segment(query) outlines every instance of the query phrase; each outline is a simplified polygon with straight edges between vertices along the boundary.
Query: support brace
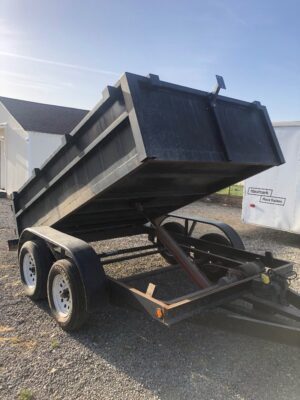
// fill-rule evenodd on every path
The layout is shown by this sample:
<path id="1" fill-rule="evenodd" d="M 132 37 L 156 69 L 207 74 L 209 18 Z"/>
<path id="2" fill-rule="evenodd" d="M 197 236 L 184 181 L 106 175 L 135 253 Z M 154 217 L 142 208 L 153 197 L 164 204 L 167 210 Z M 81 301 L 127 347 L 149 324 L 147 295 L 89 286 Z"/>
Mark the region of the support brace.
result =
<path id="1" fill-rule="evenodd" d="M 195 283 L 201 288 L 208 288 L 210 285 L 210 283 L 203 273 L 202 274 L 198 268 L 190 259 L 176 242 L 163 226 L 158 226 L 160 225 L 155 224 L 155 228 L 157 233 L 157 237 L 160 242 L 166 247 L 175 259 L 180 265 L 188 274 Z"/>

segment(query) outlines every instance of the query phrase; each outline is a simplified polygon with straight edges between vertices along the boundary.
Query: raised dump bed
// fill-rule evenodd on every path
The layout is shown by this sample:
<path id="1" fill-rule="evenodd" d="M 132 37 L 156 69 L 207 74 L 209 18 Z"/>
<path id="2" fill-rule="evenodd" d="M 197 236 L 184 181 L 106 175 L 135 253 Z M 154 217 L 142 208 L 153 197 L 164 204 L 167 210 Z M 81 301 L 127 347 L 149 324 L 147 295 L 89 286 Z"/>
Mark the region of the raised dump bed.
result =
<path id="1" fill-rule="evenodd" d="M 213 94 L 161 82 L 156 76 L 144 77 L 126 73 L 115 86 L 107 88 L 103 99 L 66 138 L 62 146 L 14 197 L 14 203 L 19 233 L 18 254 L 21 279 L 26 295 L 34 301 L 47 297 L 52 315 L 62 328 L 69 331 L 80 328 L 90 313 L 99 308 L 105 308 L 108 301 L 124 306 L 129 305 L 146 312 L 159 322 L 170 325 L 202 311 L 205 324 L 211 308 L 219 307 L 221 311 L 218 321 L 257 335 L 299 345 L 300 341 L 300 328 L 293 325 L 300 320 L 300 297 L 289 289 L 289 281 L 295 277 L 291 263 L 274 258 L 272 253 L 258 254 L 245 251 L 242 240 L 233 228 L 222 222 L 168 213 L 177 208 L 284 161 L 265 108 L 258 103 L 249 103 L 218 96 L 222 80 Z M 148 235 L 148 244 L 143 236 L 141 245 L 107 250 L 105 245 L 98 254 L 87 241 L 140 233 Z M 113 278 L 112 267 L 133 260 L 140 261 L 146 269 L 144 273 L 120 279 Z M 161 255 L 162 268 L 148 268 L 147 257 Z M 209 227 L 219 231 L 211 234 Z"/>
<path id="2" fill-rule="evenodd" d="M 19 235 L 25 227 L 45 225 L 87 240 L 97 239 L 99 231 L 105 232 L 104 236 L 108 236 L 125 227 L 139 227 L 150 219 L 166 214 L 198 199 L 274 166 L 282 164 L 284 160 L 265 107 L 256 102 L 250 103 L 160 81 L 158 77 L 153 75 L 146 77 L 125 73 L 114 87 L 107 87 L 102 100 L 65 139 L 61 147 L 31 178 L 14 196 L 14 205 Z"/>

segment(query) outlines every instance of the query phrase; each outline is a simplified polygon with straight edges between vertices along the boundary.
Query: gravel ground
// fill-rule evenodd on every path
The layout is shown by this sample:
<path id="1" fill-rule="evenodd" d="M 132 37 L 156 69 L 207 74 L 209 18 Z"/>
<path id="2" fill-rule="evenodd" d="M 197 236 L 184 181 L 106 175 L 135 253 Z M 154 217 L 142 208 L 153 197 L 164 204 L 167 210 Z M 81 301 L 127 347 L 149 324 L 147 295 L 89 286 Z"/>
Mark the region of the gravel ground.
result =
<path id="1" fill-rule="evenodd" d="M 151 320 L 145 315 L 111 306 L 102 312 L 92 316 L 87 325 L 80 333 L 68 334 L 59 329 L 49 315 L 46 302 L 35 304 L 25 297 L 19 282 L 16 254 L 6 252 L 6 240 L 14 236 L 9 200 L 0 199 L 0 399 L 125 399 L 198 399 L 275 400 L 279 399 L 300 400 L 300 361 L 298 349 L 240 335 L 200 326 L 193 321 L 185 321 L 169 329 Z M 241 224 L 240 209 L 199 202 L 183 209 L 185 213 L 219 219 L 232 224 L 241 234 L 249 250 L 261 252 L 269 248 L 278 257 L 300 263 L 300 236 Z M 136 261 L 127 264 L 126 274 L 154 267 L 161 261 L 159 257 L 153 257 L 140 266 Z M 94 244 L 100 250 L 118 246 L 120 241 Z M 124 275 L 124 271 L 118 265 L 114 272 L 115 277 Z M 136 239 L 130 237 L 125 243 L 137 243 Z M 292 284 L 300 290 L 299 280 Z M 141 238 L 139 244 L 146 239 Z"/>

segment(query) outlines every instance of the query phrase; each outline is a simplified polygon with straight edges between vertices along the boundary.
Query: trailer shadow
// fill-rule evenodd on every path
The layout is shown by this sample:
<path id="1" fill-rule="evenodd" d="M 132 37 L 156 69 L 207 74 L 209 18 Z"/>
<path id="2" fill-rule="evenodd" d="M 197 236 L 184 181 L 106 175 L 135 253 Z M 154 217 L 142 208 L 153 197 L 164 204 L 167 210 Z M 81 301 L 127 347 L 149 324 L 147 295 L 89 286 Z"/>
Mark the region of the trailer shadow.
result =
<path id="1" fill-rule="evenodd" d="M 264 243 L 267 248 L 268 243 L 272 241 L 272 248 L 275 241 L 276 245 L 290 247 L 300 249 L 300 238 L 299 234 L 289 232 L 279 231 L 271 229 L 256 227 L 254 229 L 252 227 L 248 229 L 244 229 L 244 231 L 242 234 L 243 238 L 247 240 L 251 239 L 251 243 L 252 247 L 256 243 L 252 241 L 257 237 L 260 241 L 264 242 Z"/>
<path id="2" fill-rule="evenodd" d="M 300 388 L 299 356 L 298 349 L 288 346 L 197 325 L 197 318 L 178 324 L 171 328 L 167 328 L 137 312 L 110 307 L 108 311 L 93 316 L 84 332 L 75 334 L 72 336 L 98 357 L 105 360 L 123 373 L 130 377 L 163 400 L 190 399 L 270 399 L 274 400 L 288 398 L 290 400 L 299 398 Z"/>

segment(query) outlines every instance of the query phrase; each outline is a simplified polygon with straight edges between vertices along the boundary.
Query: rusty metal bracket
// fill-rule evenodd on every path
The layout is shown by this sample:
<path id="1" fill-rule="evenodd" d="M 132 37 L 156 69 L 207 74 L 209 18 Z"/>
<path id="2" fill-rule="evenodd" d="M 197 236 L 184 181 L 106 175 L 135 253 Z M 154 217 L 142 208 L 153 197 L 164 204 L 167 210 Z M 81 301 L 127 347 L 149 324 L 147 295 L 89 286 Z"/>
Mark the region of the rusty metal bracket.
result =
<path id="1" fill-rule="evenodd" d="M 196 265 L 192 261 L 185 253 L 178 244 L 166 230 L 155 221 L 154 220 L 154 225 L 157 235 L 158 240 L 161 242 L 172 255 L 178 263 L 188 274 L 193 281 L 201 288 L 207 288 L 211 285 L 209 281 L 204 274 L 202 274 Z"/>

